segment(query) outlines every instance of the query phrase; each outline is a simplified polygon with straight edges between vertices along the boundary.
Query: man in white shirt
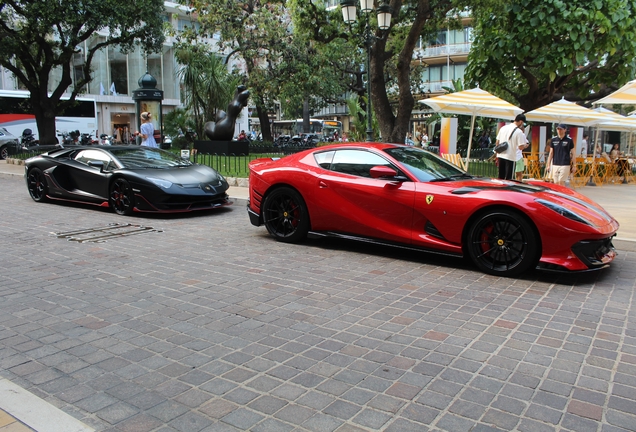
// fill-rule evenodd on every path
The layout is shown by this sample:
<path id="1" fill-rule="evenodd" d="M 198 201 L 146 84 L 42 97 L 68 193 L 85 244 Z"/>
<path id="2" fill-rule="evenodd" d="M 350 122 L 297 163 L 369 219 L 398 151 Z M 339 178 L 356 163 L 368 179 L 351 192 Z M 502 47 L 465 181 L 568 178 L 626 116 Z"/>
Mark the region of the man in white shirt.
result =
<path id="1" fill-rule="evenodd" d="M 517 158 L 517 152 L 518 148 L 526 143 L 525 135 L 520 128 L 524 125 L 526 118 L 524 114 L 518 114 L 513 122 L 501 128 L 497 136 L 496 145 L 504 142 L 508 142 L 508 148 L 504 151 L 498 154 L 499 173 L 498 178 L 503 179 L 512 180 L 515 174 L 515 169 Z"/>

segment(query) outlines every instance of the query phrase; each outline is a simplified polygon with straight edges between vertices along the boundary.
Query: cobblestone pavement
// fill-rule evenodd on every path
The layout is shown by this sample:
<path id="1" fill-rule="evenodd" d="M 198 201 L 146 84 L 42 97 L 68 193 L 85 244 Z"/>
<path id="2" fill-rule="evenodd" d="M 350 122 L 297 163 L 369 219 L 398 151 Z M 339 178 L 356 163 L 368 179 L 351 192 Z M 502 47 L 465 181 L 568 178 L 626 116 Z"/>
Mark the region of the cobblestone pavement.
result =
<path id="1" fill-rule="evenodd" d="M 636 308 L 634 303 L 636 252 L 622 252 L 609 270 L 575 277 L 535 273 L 521 279 L 502 279 L 484 275 L 460 260 L 335 241 L 310 241 L 304 245 L 287 245 L 273 241 L 263 228 L 251 227 L 243 205 L 202 214 L 174 217 L 119 217 L 105 210 L 72 205 L 34 203 L 28 196 L 22 178 L 0 175 L 0 260 L 0 375 L 100 431 L 426 431 L 430 430 L 609 431 L 636 430 Z"/>

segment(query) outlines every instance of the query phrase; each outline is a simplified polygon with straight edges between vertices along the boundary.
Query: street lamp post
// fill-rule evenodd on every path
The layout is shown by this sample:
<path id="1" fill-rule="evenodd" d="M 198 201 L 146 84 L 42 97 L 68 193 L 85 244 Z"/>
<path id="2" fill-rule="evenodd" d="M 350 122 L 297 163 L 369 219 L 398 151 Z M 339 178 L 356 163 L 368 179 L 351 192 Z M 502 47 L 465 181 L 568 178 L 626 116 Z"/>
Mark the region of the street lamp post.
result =
<path id="1" fill-rule="evenodd" d="M 369 15 L 374 7 L 374 0 L 360 0 L 360 8 L 365 17 L 365 26 L 363 36 L 364 44 L 366 48 L 367 98 L 366 110 L 367 118 L 367 142 L 371 142 L 374 140 L 373 135 L 372 122 L 370 65 L 371 49 L 373 44 L 377 39 L 371 30 L 369 22 Z M 340 4 L 344 22 L 349 25 L 356 21 L 356 11 L 355 0 L 342 0 Z M 381 31 L 389 30 L 392 11 L 388 5 L 383 4 L 378 7 L 378 26 Z"/>

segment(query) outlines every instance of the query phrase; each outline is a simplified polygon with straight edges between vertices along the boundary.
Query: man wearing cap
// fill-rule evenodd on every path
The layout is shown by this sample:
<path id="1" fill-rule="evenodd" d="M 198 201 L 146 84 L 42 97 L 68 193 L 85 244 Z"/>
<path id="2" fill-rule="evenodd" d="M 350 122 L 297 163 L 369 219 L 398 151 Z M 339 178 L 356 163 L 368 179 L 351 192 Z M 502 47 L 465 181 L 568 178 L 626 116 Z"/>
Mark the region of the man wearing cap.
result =
<path id="1" fill-rule="evenodd" d="M 512 180 L 514 175 L 517 158 L 517 152 L 518 148 L 526 143 L 526 139 L 524 133 L 520 128 L 524 125 L 526 118 L 524 114 L 518 114 L 513 123 L 503 126 L 498 133 L 496 141 L 496 145 L 504 142 L 508 142 L 508 148 L 504 151 L 497 154 L 499 168 L 498 173 L 498 178 L 503 179 Z"/>
<path id="2" fill-rule="evenodd" d="M 563 124 L 557 124 L 557 135 L 550 140 L 548 144 L 550 150 L 546 164 L 546 168 L 550 173 L 555 184 L 564 185 L 571 171 L 574 172 L 575 166 L 572 162 L 574 159 L 574 153 L 575 149 L 573 141 L 569 136 L 566 136 L 566 126 Z"/>

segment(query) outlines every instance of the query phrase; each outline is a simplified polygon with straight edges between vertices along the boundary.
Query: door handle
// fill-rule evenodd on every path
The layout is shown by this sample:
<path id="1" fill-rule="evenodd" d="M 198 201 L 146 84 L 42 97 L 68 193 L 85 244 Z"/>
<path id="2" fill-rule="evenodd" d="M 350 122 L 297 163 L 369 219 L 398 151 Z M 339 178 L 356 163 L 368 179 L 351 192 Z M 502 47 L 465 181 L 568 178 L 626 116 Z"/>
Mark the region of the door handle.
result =
<path id="1" fill-rule="evenodd" d="M 326 182 L 322 180 L 320 180 L 319 183 L 319 188 L 327 188 L 328 186 Z"/>

